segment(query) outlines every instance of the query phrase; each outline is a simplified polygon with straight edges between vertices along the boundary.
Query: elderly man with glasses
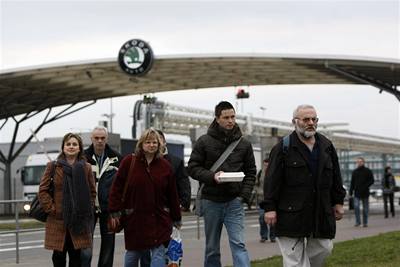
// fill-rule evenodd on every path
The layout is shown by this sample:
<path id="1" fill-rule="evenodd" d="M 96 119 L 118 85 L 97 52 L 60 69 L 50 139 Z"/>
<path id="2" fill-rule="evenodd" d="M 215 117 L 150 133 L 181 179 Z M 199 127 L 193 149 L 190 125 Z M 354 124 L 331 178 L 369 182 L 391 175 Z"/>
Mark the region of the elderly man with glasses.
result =
<path id="1" fill-rule="evenodd" d="M 284 266 L 323 266 L 325 258 L 330 254 L 333 247 L 332 240 L 335 236 L 335 220 L 340 220 L 343 216 L 343 203 L 345 195 L 336 151 L 331 141 L 317 131 L 318 118 L 315 108 L 310 105 L 300 105 L 294 110 L 292 122 L 295 128 L 291 134 L 283 138 L 271 151 L 269 165 L 264 183 L 264 200 L 260 205 L 265 211 L 264 218 L 267 224 L 275 226 L 275 233 L 283 258 Z"/>

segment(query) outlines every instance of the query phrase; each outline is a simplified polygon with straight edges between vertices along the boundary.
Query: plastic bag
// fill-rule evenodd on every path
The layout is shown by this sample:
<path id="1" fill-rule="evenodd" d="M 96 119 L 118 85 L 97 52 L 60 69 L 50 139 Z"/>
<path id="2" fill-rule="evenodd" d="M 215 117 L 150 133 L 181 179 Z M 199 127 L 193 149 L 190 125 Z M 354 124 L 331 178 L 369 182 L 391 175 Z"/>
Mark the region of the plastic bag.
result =
<path id="1" fill-rule="evenodd" d="M 183 250 L 182 241 L 180 235 L 180 230 L 174 227 L 171 236 L 171 240 L 170 240 L 166 254 L 167 258 L 167 267 L 177 267 L 181 266 L 182 259 L 183 255 Z"/>

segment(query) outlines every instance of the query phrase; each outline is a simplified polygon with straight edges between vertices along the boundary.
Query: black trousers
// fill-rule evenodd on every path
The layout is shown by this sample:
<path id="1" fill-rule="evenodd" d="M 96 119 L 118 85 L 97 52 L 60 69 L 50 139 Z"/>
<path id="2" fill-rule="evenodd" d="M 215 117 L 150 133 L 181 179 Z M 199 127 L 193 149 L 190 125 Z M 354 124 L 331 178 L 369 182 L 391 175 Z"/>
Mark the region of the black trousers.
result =
<path id="1" fill-rule="evenodd" d="M 394 193 L 389 193 L 391 194 L 383 194 L 384 205 L 385 217 L 386 219 L 388 216 L 388 202 L 389 200 L 390 210 L 392 217 L 396 216 L 395 215 L 394 202 Z"/>
<path id="2" fill-rule="evenodd" d="M 115 234 L 108 231 L 107 225 L 107 221 L 109 214 L 107 213 L 95 213 L 95 219 L 93 229 L 93 233 L 96 224 L 97 218 L 99 219 L 101 239 L 100 251 L 98 263 L 97 267 L 112 267 L 113 265 L 114 254 L 115 240 Z M 82 249 L 81 253 L 82 267 L 90 267 L 92 258 L 93 250 L 92 248 L 86 248 Z"/>
<path id="3" fill-rule="evenodd" d="M 58 251 L 54 250 L 53 253 L 52 257 L 53 265 L 55 267 L 65 267 L 66 265 L 66 255 L 68 252 L 69 260 L 69 267 L 81 267 L 80 253 L 80 249 L 76 250 L 73 245 L 69 231 L 67 229 L 67 232 L 65 238 L 65 242 L 63 251 Z"/>

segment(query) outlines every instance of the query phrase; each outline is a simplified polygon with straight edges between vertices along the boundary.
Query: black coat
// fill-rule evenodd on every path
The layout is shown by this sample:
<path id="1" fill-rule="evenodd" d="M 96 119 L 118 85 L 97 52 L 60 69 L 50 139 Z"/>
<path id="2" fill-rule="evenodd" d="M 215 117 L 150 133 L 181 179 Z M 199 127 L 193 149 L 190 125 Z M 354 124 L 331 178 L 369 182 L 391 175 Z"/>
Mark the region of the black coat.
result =
<path id="1" fill-rule="evenodd" d="M 350 187 L 350 192 L 349 190 L 350 195 L 353 195 L 353 191 L 356 198 L 368 198 L 370 194 L 369 188 L 374 182 L 374 178 L 371 170 L 365 166 L 361 166 L 357 168 L 352 172 L 352 175 Z"/>
<path id="2" fill-rule="evenodd" d="M 217 184 L 214 179 L 215 173 L 209 170 L 229 145 L 231 143 L 240 138 L 242 134 L 237 124 L 231 131 L 226 131 L 221 128 L 215 120 L 210 126 L 207 133 L 199 138 L 196 142 L 193 148 L 188 165 L 188 171 L 190 176 L 201 183 L 205 183 L 202 194 L 202 198 L 218 202 L 226 202 L 241 196 L 246 203 L 250 199 L 253 188 L 255 182 L 256 168 L 252 146 L 250 142 L 243 138 L 225 161 L 216 171 L 233 172 L 244 172 L 245 176 L 242 182 L 229 182 Z"/>
<path id="3" fill-rule="evenodd" d="M 295 238 L 312 236 L 316 238 L 326 238 L 330 239 L 334 238 L 336 231 L 336 225 L 333 207 L 337 204 L 343 204 L 344 198 L 346 193 L 343 187 L 338 160 L 335 148 L 329 140 L 322 135 L 317 133 L 316 136 L 319 148 L 319 154 L 317 175 L 314 179 L 302 147 L 303 145 L 294 131 L 290 136 L 290 145 L 286 154 L 283 151 L 282 140 L 271 150 L 269 165 L 264 183 L 264 201 L 259 205 L 266 211 L 277 211 L 276 235 Z"/>
<path id="4" fill-rule="evenodd" d="M 188 209 L 190 208 L 191 198 L 191 189 L 190 182 L 186 169 L 185 169 L 183 160 L 171 154 L 165 154 L 164 157 L 171 164 L 176 180 L 178 194 L 180 203 L 183 208 Z"/>

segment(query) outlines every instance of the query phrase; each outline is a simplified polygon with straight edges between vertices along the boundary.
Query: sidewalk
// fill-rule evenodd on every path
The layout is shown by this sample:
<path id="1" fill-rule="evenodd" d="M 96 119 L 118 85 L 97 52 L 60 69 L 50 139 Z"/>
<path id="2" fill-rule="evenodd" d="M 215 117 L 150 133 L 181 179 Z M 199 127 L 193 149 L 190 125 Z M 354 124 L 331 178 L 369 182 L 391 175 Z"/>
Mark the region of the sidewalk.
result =
<path id="1" fill-rule="evenodd" d="M 354 227 L 354 215 L 350 213 L 337 223 L 337 233 L 334 242 L 338 242 L 346 240 L 350 240 L 364 237 L 377 235 L 381 233 L 396 231 L 400 231 L 400 217 L 398 216 L 394 218 L 384 219 L 383 214 L 376 215 L 374 214 L 370 215 L 369 220 L 369 227 L 365 228 L 361 227 Z M 259 242 L 258 228 L 254 231 L 250 231 L 247 227 L 246 232 L 246 245 L 252 261 L 258 259 L 264 259 L 276 255 L 280 255 L 280 251 L 277 243 L 272 243 L 268 242 L 262 243 Z M 199 241 L 189 242 L 185 242 L 185 254 L 183 263 L 185 267 L 193 267 L 202 266 L 204 249 L 204 239 Z M 225 234 L 221 243 L 221 257 L 223 266 L 232 265 L 232 261 L 228 241 Z"/>
<path id="2" fill-rule="evenodd" d="M 354 227 L 354 215 L 351 213 L 347 213 L 346 217 L 337 223 L 337 234 L 334 242 L 339 242 L 345 240 L 349 240 L 369 236 L 373 236 L 382 233 L 393 231 L 400 231 L 400 215 L 394 218 L 384 219 L 382 213 L 378 214 L 374 213 L 370 215 L 369 222 L 369 227 L 365 228 L 361 227 Z M 267 258 L 276 255 L 281 255 L 277 243 L 272 243 L 268 242 L 259 244 L 258 225 L 254 223 L 246 226 L 246 245 L 252 260 Z M 198 241 L 193 234 L 187 233 L 183 236 L 184 252 L 183 266 L 188 267 L 202 267 L 204 249 L 204 236 Z M 50 266 L 51 262 L 51 251 L 47 251 L 43 249 L 28 259 L 23 257 L 20 264 L 0 262 L 0 266 L 15 267 L 39 267 Z M 221 257 L 223 266 L 232 265 L 232 261 L 228 242 L 226 234 L 224 229 L 221 244 Z M 120 242 L 116 246 L 114 266 L 123 266 L 123 259 L 124 251 L 122 238 L 119 238 Z M 92 266 L 96 266 L 98 255 L 98 248 L 95 248 L 93 259 Z M 97 241 L 95 245 L 100 244 Z"/>

